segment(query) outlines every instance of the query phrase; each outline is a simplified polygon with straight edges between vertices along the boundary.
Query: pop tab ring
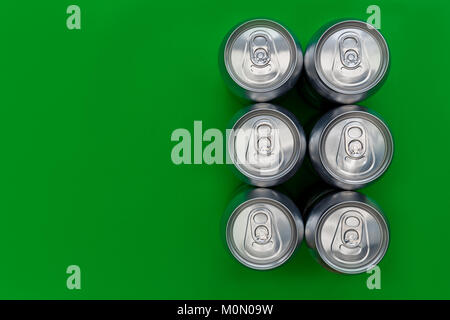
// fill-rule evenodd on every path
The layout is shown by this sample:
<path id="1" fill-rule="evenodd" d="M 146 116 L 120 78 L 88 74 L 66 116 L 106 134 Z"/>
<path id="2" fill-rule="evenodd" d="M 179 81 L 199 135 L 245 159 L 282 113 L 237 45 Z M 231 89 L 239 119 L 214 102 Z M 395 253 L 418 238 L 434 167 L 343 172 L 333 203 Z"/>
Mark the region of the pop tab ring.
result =
<path id="1" fill-rule="evenodd" d="M 338 40 L 338 52 L 335 56 L 335 59 L 332 67 L 332 71 L 331 75 L 334 81 L 335 82 L 343 86 L 355 86 L 364 84 L 369 78 L 371 73 L 369 57 L 366 54 L 365 49 L 363 52 L 361 45 L 361 40 L 358 34 L 354 32 L 348 32 L 341 35 Z"/>
<path id="2" fill-rule="evenodd" d="M 244 240 L 244 247 L 248 255 L 254 259 L 271 259 L 280 253 L 281 247 L 281 241 L 279 231 L 275 223 L 272 212 L 268 209 L 263 207 L 259 207 L 251 211 L 248 217 L 246 230 L 247 230 Z"/>
<path id="3" fill-rule="evenodd" d="M 281 148 L 281 142 L 279 138 L 279 130 L 274 125 L 270 119 L 266 119 L 265 118 L 255 122 L 250 134 L 250 138 L 248 141 L 247 154 L 246 158 L 247 164 L 257 171 L 259 170 L 261 174 L 265 174 L 265 169 L 272 170 L 279 170 L 279 169 L 283 163 L 283 154 Z"/>
<path id="4" fill-rule="evenodd" d="M 331 247 L 331 253 L 334 258 L 341 261 L 351 261 L 352 263 L 361 262 L 366 259 L 369 253 L 368 238 L 368 233 L 365 219 L 357 210 L 349 210 L 342 215 L 336 228 Z"/>
<path id="5" fill-rule="evenodd" d="M 363 123 L 358 121 L 352 121 L 346 125 L 342 131 L 342 135 L 337 153 L 336 159 L 337 167 L 348 175 L 364 175 L 373 169 L 375 163 L 374 158 L 375 158 L 373 148 L 367 137 L 367 131 Z"/>

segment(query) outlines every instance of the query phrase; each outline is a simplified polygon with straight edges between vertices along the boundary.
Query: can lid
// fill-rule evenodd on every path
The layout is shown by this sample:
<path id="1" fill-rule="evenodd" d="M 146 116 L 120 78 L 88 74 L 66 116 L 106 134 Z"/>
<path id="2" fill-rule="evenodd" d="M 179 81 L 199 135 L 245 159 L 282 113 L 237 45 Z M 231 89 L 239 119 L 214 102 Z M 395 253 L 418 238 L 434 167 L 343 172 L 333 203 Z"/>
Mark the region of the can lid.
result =
<path id="1" fill-rule="evenodd" d="M 315 61 L 316 69 L 321 80 L 329 87 L 335 91 L 344 94 L 359 94 L 368 91 L 378 84 L 383 78 L 389 66 L 389 53 L 387 43 L 381 34 L 372 26 L 366 22 L 354 20 L 349 20 L 338 23 L 327 29 L 318 41 L 315 53 Z"/>
<path id="2" fill-rule="evenodd" d="M 390 164 L 393 154 L 393 142 L 392 137 L 388 128 L 384 122 L 364 108 L 356 106 L 345 106 L 336 109 L 330 112 L 344 111 L 328 123 L 320 138 L 319 145 L 319 153 L 321 162 L 328 173 L 335 179 L 343 184 L 351 186 L 358 186 L 366 184 L 376 179 L 383 174 Z"/>
<path id="3" fill-rule="evenodd" d="M 275 197 L 264 195 L 249 199 L 237 207 L 232 213 L 228 221 L 226 233 L 227 243 L 230 250 L 234 257 L 240 262 L 246 266 L 254 269 L 265 270 L 274 268 L 282 264 L 293 254 L 302 235 L 302 230 L 297 230 L 296 221 L 291 211 L 281 202 L 277 200 L 277 193 L 271 190 L 263 189 L 259 190 L 273 194 Z"/>
<path id="4" fill-rule="evenodd" d="M 303 158 L 306 147 L 306 140 L 303 130 L 296 120 L 288 111 L 276 106 L 269 104 L 256 104 L 249 108 L 249 111 L 237 120 L 233 127 L 229 137 L 229 150 L 231 159 L 238 170 L 247 178 L 250 183 L 260 186 L 270 186 L 280 183 L 293 174 L 300 164 Z"/>
<path id="5" fill-rule="evenodd" d="M 267 92 L 276 89 L 286 82 L 294 71 L 297 63 L 297 56 L 296 43 L 291 34 L 282 26 L 274 21 L 262 19 L 257 19 L 246 22 L 235 29 L 229 37 L 225 46 L 224 55 L 225 66 L 230 76 L 238 85 L 247 90 L 258 92 Z"/>
<path id="6" fill-rule="evenodd" d="M 316 242 L 317 250 L 323 261 L 334 270 L 345 273 L 359 273 L 367 271 L 376 265 L 383 257 L 387 249 L 389 242 L 389 233 L 387 224 L 383 216 L 375 207 L 363 202 L 353 201 L 346 201 L 338 204 L 330 208 L 320 219 L 317 226 L 316 237 Z"/>

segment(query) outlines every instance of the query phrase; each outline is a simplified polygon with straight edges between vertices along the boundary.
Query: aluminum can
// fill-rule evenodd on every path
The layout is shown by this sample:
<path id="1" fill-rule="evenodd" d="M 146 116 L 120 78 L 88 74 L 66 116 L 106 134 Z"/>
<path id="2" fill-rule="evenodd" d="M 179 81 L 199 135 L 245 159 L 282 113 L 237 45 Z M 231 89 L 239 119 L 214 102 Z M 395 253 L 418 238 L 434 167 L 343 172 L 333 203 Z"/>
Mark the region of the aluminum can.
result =
<path id="1" fill-rule="evenodd" d="M 259 103 L 243 109 L 234 116 L 232 128 L 228 136 L 227 147 L 229 158 L 234 165 L 235 171 L 242 180 L 250 184 L 260 187 L 274 186 L 287 180 L 295 173 L 302 163 L 306 150 L 306 138 L 303 130 L 294 115 L 287 110 L 278 106 L 266 103 Z"/>
<path id="2" fill-rule="evenodd" d="M 303 239 L 304 227 L 300 212 L 293 202 L 286 196 L 274 190 L 263 188 L 251 188 L 241 192 L 232 200 L 226 212 L 228 219 L 226 226 L 226 243 L 232 255 L 242 264 L 252 269 L 263 270 L 273 269 L 285 263 L 293 254 Z"/>
<path id="3" fill-rule="evenodd" d="M 264 19 L 258 19 L 245 22 L 233 29 L 223 43 L 219 56 L 222 75 L 232 91 L 239 96 L 257 102 L 266 102 L 281 96 L 295 85 L 301 72 L 303 64 L 303 54 L 299 43 L 289 31 L 279 23 Z"/>
<path id="4" fill-rule="evenodd" d="M 305 76 L 302 80 L 302 91 L 315 104 L 326 104 L 326 101 L 338 104 L 352 104 L 365 99 L 379 88 L 385 79 L 389 68 L 389 51 L 387 43 L 379 31 L 366 22 L 354 20 L 345 20 L 322 27 L 313 37 L 307 47 L 305 54 Z"/>
<path id="5" fill-rule="evenodd" d="M 374 112 L 364 107 L 353 105 L 349 105 L 336 108 L 323 115 L 312 129 L 309 142 L 309 154 L 314 168 L 321 178 L 330 185 L 347 190 L 362 188 L 382 175 L 390 165 L 393 155 L 393 140 L 389 128 Z"/>
<path id="6" fill-rule="evenodd" d="M 305 209 L 307 218 L 305 229 L 305 238 L 308 246 L 313 252 L 318 261 L 328 269 L 340 273 L 353 274 L 366 272 L 378 264 L 386 253 L 389 243 L 389 229 L 386 219 L 381 210 L 375 203 L 361 193 L 350 191 L 332 191 L 319 196 Z"/>

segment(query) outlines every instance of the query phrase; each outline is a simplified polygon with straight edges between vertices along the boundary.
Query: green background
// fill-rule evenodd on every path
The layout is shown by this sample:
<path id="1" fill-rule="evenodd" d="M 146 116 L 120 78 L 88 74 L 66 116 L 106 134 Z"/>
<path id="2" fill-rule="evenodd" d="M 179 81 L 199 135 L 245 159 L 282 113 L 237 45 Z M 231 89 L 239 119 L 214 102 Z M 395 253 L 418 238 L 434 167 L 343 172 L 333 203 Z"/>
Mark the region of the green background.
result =
<path id="1" fill-rule="evenodd" d="M 73 0 L 69 1 L 4 1 L 0 8 L 1 38 L 0 132 L 1 136 L 0 178 L 0 298 L 60 298 L 65 299 L 98 298 L 225 299 L 450 298 L 448 233 L 450 199 L 448 195 L 449 163 L 449 30 L 450 3 L 446 1 L 349 1 L 322 0 L 318 1 L 148 1 Z M 220 222 L 224 209 L 240 182 L 226 165 L 174 165 L 169 157 L 175 142 L 170 141 L 172 130 L 184 127 L 193 132 L 193 120 L 203 120 L 203 128 L 225 128 L 233 114 L 246 104 L 229 94 L 220 76 L 217 60 L 220 43 L 231 27 L 244 20 L 257 17 L 273 18 L 285 24 L 298 38 L 304 48 L 315 31 L 325 23 L 343 16 L 367 20 L 366 7 L 377 3 L 381 9 L 381 31 L 391 47 L 391 68 L 389 77 L 380 91 L 361 104 L 378 111 L 390 126 L 395 140 L 395 155 L 391 167 L 381 179 L 362 191 L 377 201 L 385 211 L 391 225 L 391 245 L 381 264 L 381 290 L 367 290 L 367 274 L 352 276 L 334 274 L 324 269 L 314 260 L 304 244 L 288 263 L 272 271 L 260 272 L 244 268 L 229 255 L 220 238 Z M 318 113 L 301 101 L 296 91 L 277 102 L 294 112 L 303 125 Z M 82 30 L 67 30 L 66 9 L 69 4 L 79 4 L 82 14 Z M 81 266 L 82 290 L 66 289 L 66 267 L 72 264 Z M 300 191 L 311 178 L 302 169 L 288 185 L 294 193 Z"/>

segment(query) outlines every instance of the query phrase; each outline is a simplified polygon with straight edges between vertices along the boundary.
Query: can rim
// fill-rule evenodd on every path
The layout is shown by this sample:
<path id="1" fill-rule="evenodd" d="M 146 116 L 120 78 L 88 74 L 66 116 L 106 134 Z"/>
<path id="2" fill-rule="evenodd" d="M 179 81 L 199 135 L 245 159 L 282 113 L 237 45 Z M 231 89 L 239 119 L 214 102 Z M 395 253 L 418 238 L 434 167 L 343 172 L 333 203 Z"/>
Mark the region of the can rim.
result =
<path id="1" fill-rule="evenodd" d="M 314 49 L 314 67 L 321 81 L 328 87 L 337 93 L 349 95 L 361 94 L 370 91 L 382 81 L 389 68 L 390 59 L 389 48 L 385 39 L 381 33 L 371 25 L 369 23 L 354 19 L 356 20 L 346 20 L 338 22 L 327 28 L 322 34 L 317 41 L 317 44 Z M 345 90 L 340 88 L 327 80 L 319 66 L 319 61 L 318 57 L 321 48 L 326 39 L 333 30 L 331 29 L 342 28 L 342 24 L 350 24 L 348 23 L 359 25 L 360 29 L 364 27 L 378 40 L 384 59 L 383 67 L 378 71 L 378 75 L 375 81 L 373 81 L 370 85 L 358 90 Z"/>
<path id="2" fill-rule="evenodd" d="M 306 151 L 306 140 L 303 129 L 291 113 L 287 110 L 281 107 L 267 103 L 258 103 L 244 109 L 245 113 L 236 120 L 231 130 L 231 132 L 228 138 L 228 149 L 230 154 L 230 158 L 233 163 L 235 168 L 244 176 L 257 184 L 264 184 L 264 186 L 272 186 L 283 182 L 290 178 L 290 177 L 302 163 L 304 155 Z M 291 132 L 295 143 L 299 146 L 290 160 L 289 164 L 286 168 L 275 175 L 261 177 L 250 173 L 244 169 L 240 163 L 235 161 L 234 139 L 236 130 L 240 128 L 239 124 L 246 121 L 248 117 L 251 118 L 253 113 L 261 112 L 261 110 L 273 115 L 271 116 L 279 115 L 277 118 L 284 122 Z"/>
<path id="3" fill-rule="evenodd" d="M 297 231 L 298 227 L 296 221 L 293 216 L 293 214 L 288 207 L 278 200 L 259 196 L 251 198 L 242 203 L 233 210 L 228 220 L 226 227 L 226 240 L 228 248 L 234 257 L 243 265 L 256 270 L 266 270 L 273 269 L 282 265 L 293 255 L 300 241 L 300 232 Z M 242 208 L 252 203 L 260 203 L 262 202 L 269 203 L 281 209 L 281 210 L 289 220 L 292 233 L 291 241 L 290 241 L 288 249 L 282 257 L 271 263 L 259 264 L 250 262 L 240 255 L 233 240 L 233 236 L 231 235 L 236 218 L 242 210 Z M 275 195 L 279 196 L 281 195 L 277 194 Z"/>
<path id="4" fill-rule="evenodd" d="M 386 253 L 389 246 L 390 239 L 388 223 L 385 217 L 376 206 L 364 202 L 353 200 L 347 200 L 342 202 L 335 204 L 327 209 L 323 215 L 319 219 L 316 226 L 315 238 L 316 248 L 319 255 L 325 264 L 332 269 L 342 273 L 351 274 L 356 274 L 366 272 L 378 264 L 382 260 Z M 321 229 L 325 220 L 337 209 L 349 205 L 360 207 L 365 206 L 367 210 L 376 220 L 380 228 L 383 241 L 373 258 L 369 260 L 369 261 L 356 268 L 343 267 L 336 264 L 331 261 L 324 250 L 321 242 L 319 238 Z M 327 198 L 323 198 L 322 202 Z M 365 195 L 360 194 L 365 198 Z"/>
<path id="5" fill-rule="evenodd" d="M 242 23 L 235 28 L 228 37 L 224 47 L 224 53 L 223 59 L 225 66 L 227 72 L 230 77 L 237 85 L 245 90 L 260 93 L 264 93 L 272 91 L 277 89 L 283 86 L 290 78 L 294 72 L 298 63 L 298 50 L 293 48 L 293 47 L 297 48 L 297 42 L 293 36 L 284 26 L 277 22 L 269 19 L 253 19 Z M 228 57 L 232 46 L 230 43 L 235 41 L 245 27 L 253 24 L 257 24 L 260 23 L 268 23 L 279 28 L 280 29 L 274 29 L 282 34 L 290 44 L 290 50 L 293 57 L 291 60 L 289 69 L 284 78 L 275 85 L 264 88 L 257 88 L 249 86 L 244 83 L 238 79 L 235 74 L 231 69 Z"/>
<path id="6" fill-rule="evenodd" d="M 390 165 L 392 161 L 394 150 L 394 144 L 392 135 L 387 125 L 379 118 L 373 114 L 368 109 L 357 106 L 359 109 L 349 110 L 333 118 L 326 124 L 319 137 L 319 158 L 322 165 L 327 172 L 332 178 L 348 185 L 356 185 L 367 184 L 379 178 L 387 169 Z M 341 121 L 355 113 L 362 115 L 361 117 L 369 121 L 376 126 L 385 137 L 385 155 L 382 166 L 379 167 L 375 173 L 364 179 L 348 179 L 334 172 L 326 160 L 324 146 L 322 142 L 332 128 L 337 122 Z"/>

